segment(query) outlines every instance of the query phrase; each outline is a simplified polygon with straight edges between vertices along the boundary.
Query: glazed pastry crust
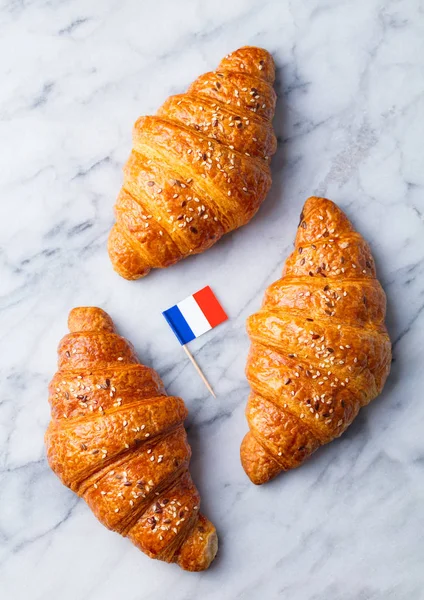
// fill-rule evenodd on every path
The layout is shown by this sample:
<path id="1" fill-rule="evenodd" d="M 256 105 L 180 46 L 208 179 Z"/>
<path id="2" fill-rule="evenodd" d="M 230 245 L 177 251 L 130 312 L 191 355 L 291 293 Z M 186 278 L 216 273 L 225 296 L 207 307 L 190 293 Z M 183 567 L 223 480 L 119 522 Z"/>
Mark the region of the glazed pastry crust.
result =
<path id="1" fill-rule="evenodd" d="M 162 381 L 154 370 L 139 363 L 131 344 L 115 332 L 112 319 L 98 307 L 72 309 L 69 318 L 70 333 L 61 340 L 58 350 L 58 369 L 49 386 L 52 419 L 48 427 L 45 438 L 49 464 L 65 485 L 84 498 L 97 518 L 108 528 L 125 536 L 150 557 L 177 563 L 184 569 L 194 571 L 207 569 L 217 552 L 217 538 L 214 526 L 199 512 L 200 498 L 188 471 L 191 453 L 183 423 L 187 413 L 183 400 L 166 394 Z"/>
<path id="2" fill-rule="evenodd" d="M 366 405 L 380 393 L 390 370 L 391 344 L 385 325 L 386 300 L 384 292 L 376 277 L 375 265 L 369 246 L 355 230 L 343 212 L 332 202 L 324 198 L 311 197 L 307 201 L 302 212 L 293 252 L 286 261 L 281 279 L 268 286 L 261 310 L 247 319 L 247 332 L 252 342 L 246 369 L 247 377 L 252 390 L 246 410 L 250 430 L 242 442 L 241 458 L 244 469 L 254 484 L 264 483 L 282 471 L 297 467 L 320 446 L 341 435 L 354 419 L 361 407 Z"/>
<path id="3" fill-rule="evenodd" d="M 254 215 L 265 198 L 271 184 L 269 162 L 276 149 L 276 140 L 271 123 L 275 108 L 276 96 L 272 86 L 274 79 L 274 64 L 271 55 L 261 48 L 244 47 L 227 56 L 215 71 L 199 76 L 186 93 L 169 97 L 154 116 L 139 117 L 134 127 L 132 152 L 124 168 L 124 182 L 115 207 L 116 222 L 111 231 L 108 244 L 109 254 L 116 272 L 129 280 L 145 276 L 152 268 L 167 267 L 189 255 L 201 253 L 227 233 L 247 223 Z"/>

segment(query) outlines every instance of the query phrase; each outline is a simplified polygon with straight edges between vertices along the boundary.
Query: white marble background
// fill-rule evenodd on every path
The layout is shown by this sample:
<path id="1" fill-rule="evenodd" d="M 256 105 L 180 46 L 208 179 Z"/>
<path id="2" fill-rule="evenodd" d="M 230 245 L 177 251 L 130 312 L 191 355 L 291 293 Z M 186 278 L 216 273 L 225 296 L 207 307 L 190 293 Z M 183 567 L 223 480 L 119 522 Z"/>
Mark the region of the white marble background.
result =
<path id="1" fill-rule="evenodd" d="M 424 329 L 424 6 L 422 0 L 230 0 L 200 1 L 133 0 L 0 0 L 0 593 L 1 600 L 223 599 L 358 600 L 419 600 L 424 598 L 424 401 L 423 337 Z M 388 324 L 394 347 L 393 371 L 380 399 L 364 410 L 346 435 L 315 455 L 305 466 L 260 489 L 249 483 L 238 461 L 239 443 L 246 429 L 243 411 L 248 389 L 243 373 L 248 344 L 244 329 L 245 317 L 259 307 L 264 287 L 277 277 L 291 246 L 303 200 L 315 192 L 338 201 L 371 244 L 388 298 Z M 149 560 L 125 540 L 101 527 L 86 507 L 50 473 L 44 457 L 43 436 L 49 417 L 46 386 L 55 369 L 57 343 L 65 332 L 68 309 L 88 303 L 108 309 L 123 334 L 133 340 L 141 359 L 161 372 L 170 393 L 183 395 L 190 410 L 188 429 L 194 455 L 192 473 L 203 495 L 204 512 L 216 523 L 220 538 L 219 558 L 207 573 L 190 575 L 173 566 Z M 129 152 L 132 124 L 139 114 L 153 112 L 169 94 L 183 91 L 198 74 L 214 68 L 225 53 L 245 44 L 261 45 L 273 52 L 278 67 L 277 90 L 280 97 L 275 123 L 280 145 L 273 163 L 274 186 L 258 216 L 245 228 L 225 238 L 209 252 L 137 282 L 126 282 L 113 273 L 104 248 L 124 162 Z M 213 286 L 231 320 L 190 345 L 218 393 L 217 401 L 208 396 L 159 312 L 207 283 Z"/>

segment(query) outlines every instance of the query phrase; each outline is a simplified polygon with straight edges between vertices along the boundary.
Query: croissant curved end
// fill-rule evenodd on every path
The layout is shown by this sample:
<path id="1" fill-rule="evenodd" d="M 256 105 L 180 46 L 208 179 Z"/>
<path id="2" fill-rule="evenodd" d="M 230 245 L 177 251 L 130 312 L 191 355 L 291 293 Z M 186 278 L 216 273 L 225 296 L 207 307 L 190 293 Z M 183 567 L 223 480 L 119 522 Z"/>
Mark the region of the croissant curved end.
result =
<path id="1" fill-rule="evenodd" d="M 146 263 L 141 255 L 134 250 L 119 227 L 116 222 L 110 232 L 108 240 L 108 251 L 114 270 L 122 277 L 129 280 L 135 280 L 143 277 L 149 273 L 151 269 Z"/>
<path id="2" fill-rule="evenodd" d="M 274 461 L 270 455 L 256 440 L 252 433 L 248 432 L 243 439 L 240 450 L 240 457 L 243 468 L 251 481 L 256 485 L 261 485 L 269 481 L 279 474 L 282 470 L 280 466 Z"/>
<path id="3" fill-rule="evenodd" d="M 185 570 L 192 571 L 202 571 L 207 569 L 216 556 L 218 548 L 218 539 L 215 527 L 208 519 L 200 513 L 198 520 L 187 539 L 183 543 L 178 553 L 176 560 L 177 564 Z"/>
<path id="4" fill-rule="evenodd" d="M 103 331 L 112 333 L 116 331 L 111 317 L 103 310 L 97 307 L 76 307 L 70 311 L 68 318 L 68 327 L 70 332 L 95 331 Z"/>

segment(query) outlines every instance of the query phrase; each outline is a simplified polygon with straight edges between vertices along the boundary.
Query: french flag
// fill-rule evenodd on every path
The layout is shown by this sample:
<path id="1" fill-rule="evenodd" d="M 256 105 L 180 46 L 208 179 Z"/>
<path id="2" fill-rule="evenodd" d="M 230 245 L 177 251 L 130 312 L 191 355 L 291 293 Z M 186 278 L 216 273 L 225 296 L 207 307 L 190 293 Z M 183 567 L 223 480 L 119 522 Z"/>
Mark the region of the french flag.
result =
<path id="1" fill-rule="evenodd" d="M 207 286 L 163 312 L 165 318 L 182 346 L 184 345 L 228 319 L 226 314 L 210 287 Z"/>

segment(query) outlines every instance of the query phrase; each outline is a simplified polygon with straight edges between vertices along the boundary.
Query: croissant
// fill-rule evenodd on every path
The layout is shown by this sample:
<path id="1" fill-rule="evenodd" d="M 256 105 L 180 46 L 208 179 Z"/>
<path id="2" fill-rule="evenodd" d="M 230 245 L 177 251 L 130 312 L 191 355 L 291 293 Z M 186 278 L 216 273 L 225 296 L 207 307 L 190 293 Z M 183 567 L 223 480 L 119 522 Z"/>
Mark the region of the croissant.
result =
<path id="1" fill-rule="evenodd" d="M 61 340 L 58 350 L 58 372 L 54 375 L 49 388 L 52 419 L 48 427 L 45 438 L 49 464 L 64 484 L 84 499 L 102 524 L 128 538 L 150 557 L 176 563 L 185 570 L 197 571 L 207 569 L 217 552 L 217 536 L 213 524 L 199 513 L 200 497 L 188 471 L 191 453 L 183 423 L 187 413 L 183 400 L 166 394 L 161 380 L 155 371 L 139 363 L 130 343 L 116 334 L 111 318 L 101 308 L 73 308 L 68 319 L 70 333 Z"/>
<path id="2" fill-rule="evenodd" d="M 250 430 L 241 444 L 241 462 L 252 483 L 263 484 L 281 472 L 301 465 L 317 448 L 341 435 L 355 418 L 360 408 L 366 405 L 380 393 L 390 370 L 391 358 L 391 344 L 385 325 L 386 297 L 377 279 L 374 262 L 368 245 L 339 208 L 327 198 L 310 197 L 302 210 L 293 253 L 287 259 L 281 278 L 267 288 L 261 310 L 247 319 L 247 331 L 252 343 L 245 372 L 252 391 L 247 404 L 246 414 Z"/>
<path id="3" fill-rule="evenodd" d="M 276 149 L 276 140 L 272 127 L 276 96 L 272 86 L 274 79 L 274 64 L 271 55 L 261 48 L 244 47 L 225 57 L 216 71 L 201 75 L 184 94 L 169 97 L 155 115 L 138 118 L 133 131 L 133 149 L 124 168 L 124 182 L 115 206 L 116 221 L 109 235 L 108 250 L 114 269 L 126 279 L 136 279 L 145 276 L 153 268 L 167 267 L 192 254 L 198 254 L 210 247 L 225 234 L 247 223 L 254 215 L 265 198 L 271 184 L 269 160 Z"/>

